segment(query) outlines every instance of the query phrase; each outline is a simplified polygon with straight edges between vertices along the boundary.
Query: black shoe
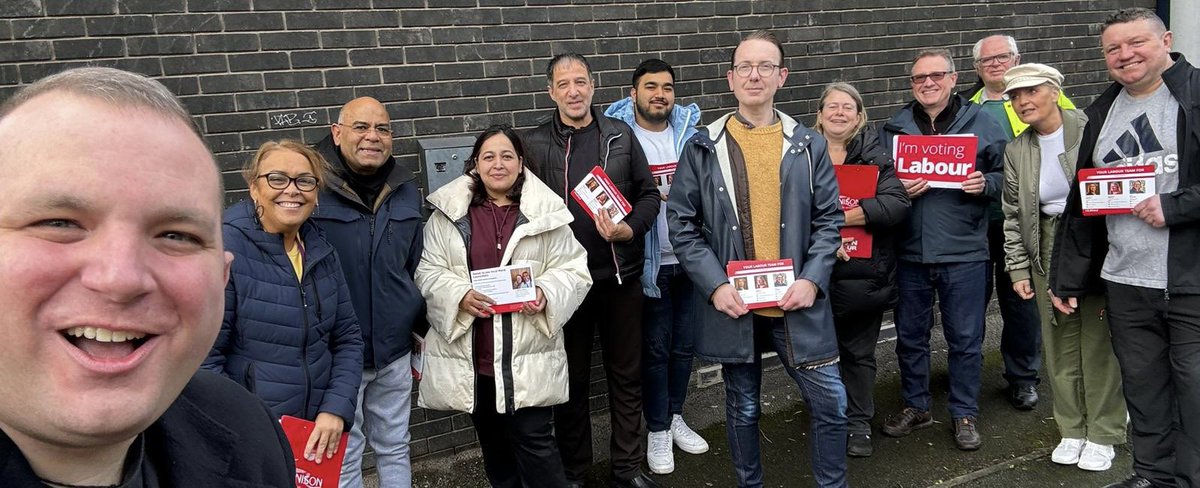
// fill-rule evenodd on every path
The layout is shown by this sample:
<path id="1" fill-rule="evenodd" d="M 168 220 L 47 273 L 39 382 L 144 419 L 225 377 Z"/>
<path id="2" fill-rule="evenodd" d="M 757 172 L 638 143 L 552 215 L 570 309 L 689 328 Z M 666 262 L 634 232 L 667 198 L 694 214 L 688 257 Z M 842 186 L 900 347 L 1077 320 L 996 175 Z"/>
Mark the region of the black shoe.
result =
<path id="1" fill-rule="evenodd" d="M 622 480 L 614 476 L 610 476 L 609 485 L 613 488 L 660 488 L 660 485 L 644 473 L 638 473 L 638 475 L 629 480 Z"/>
<path id="2" fill-rule="evenodd" d="M 566 488 L 584 488 L 585 484 L 581 481 L 568 481 L 566 485 Z"/>
<path id="3" fill-rule="evenodd" d="M 1150 488 L 1154 485 L 1149 480 L 1138 475 L 1135 474 L 1123 481 L 1107 485 L 1103 488 Z"/>
<path id="4" fill-rule="evenodd" d="M 902 411 L 889 418 L 882 427 L 882 431 L 886 434 L 893 437 L 901 437 L 909 435 L 911 431 L 931 426 L 933 423 L 932 417 L 929 411 L 922 411 L 912 407 L 905 407 Z"/>
<path id="5" fill-rule="evenodd" d="M 873 445 L 869 434 L 849 434 L 847 444 L 847 455 L 851 457 L 870 457 L 873 453 Z"/>
<path id="6" fill-rule="evenodd" d="M 981 444 L 981 437 L 977 429 L 975 417 L 971 416 L 960 418 L 954 420 L 954 432 L 955 442 L 958 449 L 966 451 L 970 451 L 977 450 Z"/>
<path id="7" fill-rule="evenodd" d="M 1031 410 L 1036 407 L 1039 397 L 1035 385 L 1031 384 L 1015 384 L 1009 386 L 1008 398 L 1011 405 L 1018 410 Z"/>

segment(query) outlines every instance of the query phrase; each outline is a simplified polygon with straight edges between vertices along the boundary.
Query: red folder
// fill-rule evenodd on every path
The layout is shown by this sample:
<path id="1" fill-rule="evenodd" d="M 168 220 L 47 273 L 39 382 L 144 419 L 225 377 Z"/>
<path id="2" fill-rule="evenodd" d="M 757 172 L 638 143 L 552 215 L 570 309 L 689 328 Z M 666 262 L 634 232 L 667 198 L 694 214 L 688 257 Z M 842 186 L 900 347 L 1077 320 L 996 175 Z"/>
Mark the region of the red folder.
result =
<path id="1" fill-rule="evenodd" d="M 839 198 L 843 211 L 859 207 L 859 200 L 867 198 L 874 198 L 876 194 L 879 170 L 877 166 L 871 165 L 835 165 L 835 171 L 839 189 Z M 843 246 L 847 254 L 853 258 L 870 258 L 872 254 L 873 239 L 871 234 L 862 226 L 844 226 L 841 230 L 841 237 L 853 239 L 845 242 Z"/>
<path id="2" fill-rule="evenodd" d="M 331 459 L 323 459 L 319 465 L 314 461 L 308 461 L 304 456 L 305 446 L 315 426 L 314 422 L 286 415 L 279 420 L 292 449 L 295 461 L 296 471 L 295 479 L 297 488 L 337 488 L 348 441 L 348 433 L 343 433 L 340 437 L 337 452 Z"/>

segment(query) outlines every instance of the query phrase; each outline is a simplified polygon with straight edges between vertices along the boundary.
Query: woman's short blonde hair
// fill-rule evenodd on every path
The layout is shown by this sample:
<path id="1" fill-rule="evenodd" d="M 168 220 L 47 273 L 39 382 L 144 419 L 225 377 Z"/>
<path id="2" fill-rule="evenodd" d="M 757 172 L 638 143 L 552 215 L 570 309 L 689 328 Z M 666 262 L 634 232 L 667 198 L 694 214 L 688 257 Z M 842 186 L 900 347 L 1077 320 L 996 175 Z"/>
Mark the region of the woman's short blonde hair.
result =
<path id="1" fill-rule="evenodd" d="M 853 99 L 857 107 L 857 111 L 860 120 L 846 140 L 855 138 L 867 124 L 868 117 L 861 94 L 850 84 L 843 82 L 835 82 L 825 86 L 819 100 L 818 111 L 815 124 L 814 129 L 824 135 L 820 114 L 823 109 L 827 98 L 835 91 L 845 93 Z"/>
<path id="2" fill-rule="evenodd" d="M 329 170 L 328 163 L 315 149 L 299 141 L 288 139 L 284 139 L 277 141 L 267 141 L 260 146 L 256 153 L 243 167 L 242 175 L 248 186 L 253 184 L 259 175 L 262 162 L 269 153 L 279 150 L 285 150 L 300 154 L 309 162 L 312 174 L 318 179 L 318 190 L 324 187 Z"/>

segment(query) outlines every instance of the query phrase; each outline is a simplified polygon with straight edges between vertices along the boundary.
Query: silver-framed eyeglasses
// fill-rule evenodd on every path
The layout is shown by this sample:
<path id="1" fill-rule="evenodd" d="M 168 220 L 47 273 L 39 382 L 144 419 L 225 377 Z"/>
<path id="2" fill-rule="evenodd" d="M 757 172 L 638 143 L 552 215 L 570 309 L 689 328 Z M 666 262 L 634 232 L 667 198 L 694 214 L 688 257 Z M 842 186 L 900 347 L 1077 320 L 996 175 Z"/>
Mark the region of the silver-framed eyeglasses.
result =
<path id="1" fill-rule="evenodd" d="M 285 174 L 276 172 L 272 172 L 256 177 L 266 179 L 268 187 L 277 190 L 284 190 L 294 182 L 297 189 L 303 192 L 310 192 L 317 188 L 319 181 L 317 177 L 310 175 L 303 175 L 296 177 L 291 177 Z"/>
<path id="2" fill-rule="evenodd" d="M 358 123 L 350 124 L 336 123 L 336 125 L 347 127 L 356 134 L 364 135 L 373 130 L 379 135 L 387 137 L 391 135 L 392 131 L 389 125 L 382 124 L 373 126 L 365 123 Z"/>
<path id="3" fill-rule="evenodd" d="M 974 62 L 980 66 L 989 66 L 995 64 L 1006 64 L 1012 61 L 1015 57 L 1014 53 L 1009 52 L 1001 54 L 980 58 Z"/>
<path id="4" fill-rule="evenodd" d="M 775 73 L 777 69 L 780 69 L 781 67 L 772 63 L 766 62 L 768 63 L 753 64 L 748 62 L 735 65 L 733 68 L 734 73 L 743 78 L 748 78 L 751 74 L 752 70 L 756 69 L 760 77 L 764 78 L 769 77 Z"/>

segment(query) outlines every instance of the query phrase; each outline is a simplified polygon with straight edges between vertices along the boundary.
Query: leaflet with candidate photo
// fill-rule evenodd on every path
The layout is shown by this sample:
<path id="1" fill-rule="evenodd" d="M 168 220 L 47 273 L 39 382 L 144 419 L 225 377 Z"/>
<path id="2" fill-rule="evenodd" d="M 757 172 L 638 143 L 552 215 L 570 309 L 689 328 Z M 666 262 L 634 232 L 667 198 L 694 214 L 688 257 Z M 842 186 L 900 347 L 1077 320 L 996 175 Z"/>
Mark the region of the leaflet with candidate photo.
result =
<path id="1" fill-rule="evenodd" d="M 537 298 L 532 270 L 529 265 L 512 265 L 471 271 L 472 289 L 490 298 L 496 303 L 490 307 L 497 313 L 507 313 L 519 310 L 525 302 L 536 302 Z"/>
<path id="2" fill-rule="evenodd" d="M 960 189 L 969 174 L 975 171 L 978 139 L 974 134 L 932 135 L 896 135 L 893 140 L 893 154 L 897 176 L 902 179 L 925 179 L 930 187 Z"/>
<path id="3" fill-rule="evenodd" d="M 729 282 L 737 292 L 746 306 L 751 310 L 778 306 L 778 302 L 783 296 L 794 280 L 793 262 L 791 258 L 778 260 L 760 260 L 730 261 L 727 266 L 727 273 Z"/>
<path id="4" fill-rule="evenodd" d="M 669 195 L 670 188 L 673 183 L 673 177 L 677 167 L 677 162 L 659 164 L 650 164 L 649 167 L 652 176 L 661 195 L 665 196 Z"/>
<path id="5" fill-rule="evenodd" d="M 620 222 L 633 208 L 601 168 L 597 165 L 589 172 L 571 192 L 572 196 L 594 221 L 597 215 L 607 215 L 614 224 Z"/>
<path id="6" fill-rule="evenodd" d="M 1155 166 L 1150 165 L 1142 166 L 1127 166 L 1103 168 L 1088 168 L 1077 171 L 1082 205 L 1082 215 L 1087 216 L 1129 214 L 1137 204 L 1156 193 L 1155 176 Z"/>
<path id="7" fill-rule="evenodd" d="M 410 365 L 413 379 L 419 381 L 423 378 L 425 339 L 421 334 L 413 331 L 412 336 L 413 341 L 410 356 Z"/>

